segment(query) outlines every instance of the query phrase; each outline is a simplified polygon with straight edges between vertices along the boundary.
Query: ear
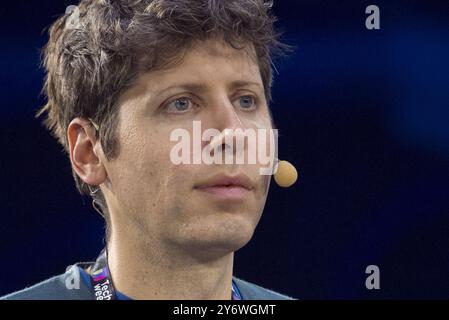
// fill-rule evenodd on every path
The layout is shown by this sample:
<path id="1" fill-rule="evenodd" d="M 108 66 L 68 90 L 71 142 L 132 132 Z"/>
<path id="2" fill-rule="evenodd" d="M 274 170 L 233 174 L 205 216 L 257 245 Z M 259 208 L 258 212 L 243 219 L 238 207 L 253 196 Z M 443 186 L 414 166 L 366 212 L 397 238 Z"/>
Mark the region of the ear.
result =
<path id="1" fill-rule="evenodd" d="M 90 185 L 99 185 L 104 182 L 107 177 L 107 174 L 104 166 L 98 154 L 101 150 L 101 144 L 97 141 L 95 133 L 95 128 L 89 120 L 82 118 L 74 118 L 68 126 L 67 132 L 70 154 L 71 165 L 79 177 L 86 183 Z"/>

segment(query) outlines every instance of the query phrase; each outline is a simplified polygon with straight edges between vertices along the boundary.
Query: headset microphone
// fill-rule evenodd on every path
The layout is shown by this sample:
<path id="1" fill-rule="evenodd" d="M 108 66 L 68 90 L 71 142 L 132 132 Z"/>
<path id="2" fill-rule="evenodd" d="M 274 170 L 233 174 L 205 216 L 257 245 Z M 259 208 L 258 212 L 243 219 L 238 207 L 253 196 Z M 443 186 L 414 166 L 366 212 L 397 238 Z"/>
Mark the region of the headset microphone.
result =
<path id="1" fill-rule="evenodd" d="M 279 160 L 277 164 L 277 170 L 275 174 L 274 175 L 274 179 L 277 184 L 281 187 L 286 188 L 291 186 L 296 182 L 298 175 L 296 168 L 289 162 L 284 160 Z"/>

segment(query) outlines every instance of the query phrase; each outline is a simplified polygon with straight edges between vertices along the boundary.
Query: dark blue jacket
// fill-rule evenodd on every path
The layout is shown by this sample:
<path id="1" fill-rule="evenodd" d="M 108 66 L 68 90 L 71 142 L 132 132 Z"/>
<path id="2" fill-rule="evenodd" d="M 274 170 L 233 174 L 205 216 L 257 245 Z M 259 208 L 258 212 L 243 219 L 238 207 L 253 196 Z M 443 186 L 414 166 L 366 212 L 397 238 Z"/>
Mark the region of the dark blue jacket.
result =
<path id="1" fill-rule="evenodd" d="M 95 300 L 89 284 L 82 280 L 82 276 L 80 273 L 80 267 L 74 264 L 63 274 L 53 277 L 35 285 L 0 298 L 0 300 Z M 244 300 L 291 300 L 292 298 L 264 288 L 237 278 L 232 277 L 241 295 Z M 68 289 L 66 284 L 74 279 L 80 279 L 78 288 Z"/>

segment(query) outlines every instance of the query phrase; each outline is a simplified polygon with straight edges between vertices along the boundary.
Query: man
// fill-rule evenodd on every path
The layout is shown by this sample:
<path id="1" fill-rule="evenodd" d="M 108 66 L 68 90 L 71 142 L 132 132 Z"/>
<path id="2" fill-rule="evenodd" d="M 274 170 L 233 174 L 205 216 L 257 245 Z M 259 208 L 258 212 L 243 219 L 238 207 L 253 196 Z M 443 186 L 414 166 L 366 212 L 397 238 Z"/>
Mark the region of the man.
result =
<path id="1" fill-rule="evenodd" d="M 233 254 L 250 240 L 263 211 L 270 182 L 269 176 L 260 174 L 261 164 L 175 164 L 169 159 L 174 144 L 170 138 L 174 130 L 183 129 L 192 134 L 194 121 L 199 121 L 203 129 L 214 128 L 221 132 L 226 129 L 273 129 L 269 110 L 271 79 L 270 54 L 282 48 L 273 29 L 274 18 L 269 11 L 271 4 L 261 0 L 134 0 L 82 0 L 79 5 L 57 20 L 50 29 L 50 38 L 43 55 L 47 75 L 44 89 L 49 100 L 37 115 L 46 114 L 45 123 L 69 155 L 77 188 L 83 194 L 91 194 L 95 208 L 107 219 L 107 247 L 95 264 L 78 264 L 69 269 L 66 273 L 10 295 L 6 299 L 286 299 L 290 298 L 233 277 Z M 213 151 L 226 150 L 227 146 L 222 140 L 201 141 L 201 150 L 214 143 Z M 80 279 L 79 286 L 73 280 Z"/>

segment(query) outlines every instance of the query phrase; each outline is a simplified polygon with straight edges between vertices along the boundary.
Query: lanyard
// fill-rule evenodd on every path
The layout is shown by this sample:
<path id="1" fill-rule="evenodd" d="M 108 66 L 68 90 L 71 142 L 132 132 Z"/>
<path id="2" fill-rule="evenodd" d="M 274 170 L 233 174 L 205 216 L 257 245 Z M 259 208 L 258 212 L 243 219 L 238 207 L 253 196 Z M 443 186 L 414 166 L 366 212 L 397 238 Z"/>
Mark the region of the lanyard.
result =
<path id="1" fill-rule="evenodd" d="M 103 249 L 92 268 L 90 278 L 93 289 L 95 300 L 117 300 L 117 295 L 109 270 L 107 259 L 106 249 Z M 233 280 L 232 283 L 232 300 L 242 300 L 241 295 Z"/>

